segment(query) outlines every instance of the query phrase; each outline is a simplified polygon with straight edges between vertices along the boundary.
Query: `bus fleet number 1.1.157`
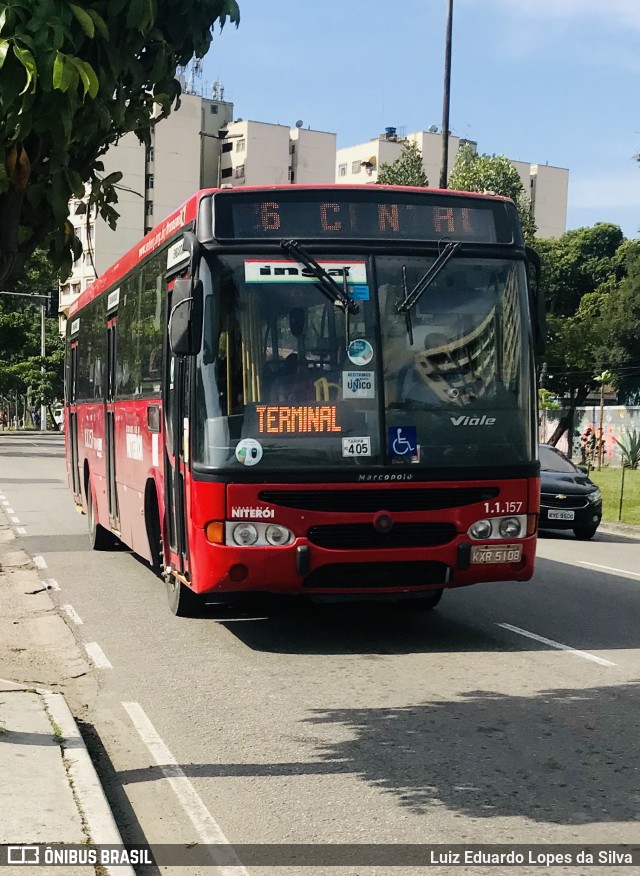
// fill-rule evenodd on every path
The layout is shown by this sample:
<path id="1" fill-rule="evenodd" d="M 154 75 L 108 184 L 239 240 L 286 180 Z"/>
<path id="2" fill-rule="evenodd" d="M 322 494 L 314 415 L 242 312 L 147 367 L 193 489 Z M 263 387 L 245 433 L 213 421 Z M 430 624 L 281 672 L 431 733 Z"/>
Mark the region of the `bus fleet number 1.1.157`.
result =
<path id="1" fill-rule="evenodd" d="M 503 502 L 485 502 L 484 505 L 485 513 L 502 514 L 517 514 L 521 512 L 524 503 L 521 501 L 505 501 Z"/>

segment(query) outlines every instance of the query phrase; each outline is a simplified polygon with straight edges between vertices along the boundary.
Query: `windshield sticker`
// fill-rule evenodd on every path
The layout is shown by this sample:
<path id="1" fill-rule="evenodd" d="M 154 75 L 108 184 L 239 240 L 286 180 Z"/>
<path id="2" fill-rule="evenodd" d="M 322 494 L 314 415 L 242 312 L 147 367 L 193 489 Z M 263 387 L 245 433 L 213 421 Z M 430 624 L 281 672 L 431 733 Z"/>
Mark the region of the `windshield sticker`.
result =
<path id="1" fill-rule="evenodd" d="M 240 440 L 236 447 L 235 454 L 238 461 L 245 466 L 253 466 L 261 461 L 263 453 L 262 445 L 255 439 L 248 438 Z"/>
<path id="2" fill-rule="evenodd" d="M 369 286 L 364 284 L 354 284 L 349 287 L 348 293 L 350 299 L 357 300 L 368 301 L 370 298 Z"/>
<path id="3" fill-rule="evenodd" d="M 388 440 L 389 454 L 394 457 L 407 459 L 417 463 L 419 456 L 419 449 L 417 441 L 417 429 L 413 426 L 393 426 L 388 429 Z"/>
<path id="4" fill-rule="evenodd" d="M 375 373 L 371 371 L 344 371 L 342 374 L 343 388 L 343 398 L 375 398 Z"/>
<path id="5" fill-rule="evenodd" d="M 343 457 L 362 456 L 371 456 L 371 440 L 369 436 L 363 437 L 344 437 L 342 440 L 342 453 Z"/>
<path id="6" fill-rule="evenodd" d="M 258 417 L 258 431 L 263 434 L 303 433 L 314 432 L 341 432 L 342 428 L 336 421 L 337 409 L 335 405 L 309 406 L 271 406 L 257 405 L 256 410 Z"/>
<path id="7" fill-rule="evenodd" d="M 366 365 L 373 359 L 373 350 L 371 344 L 365 339 L 358 339 L 351 341 L 347 349 L 347 354 L 350 361 L 354 364 L 360 366 Z"/>
<path id="8" fill-rule="evenodd" d="M 245 283 L 318 283 L 317 278 L 301 263 L 291 260 L 272 260 L 246 259 L 244 263 L 245 267 Z M 323 269 L 341 285 L 346 274 L 348 285 L 358 288 L 364 287 L 368 290 L 366 283 L 366 261 L 351 261 L 347 262 L 335 260 L 317 262 Z"/>

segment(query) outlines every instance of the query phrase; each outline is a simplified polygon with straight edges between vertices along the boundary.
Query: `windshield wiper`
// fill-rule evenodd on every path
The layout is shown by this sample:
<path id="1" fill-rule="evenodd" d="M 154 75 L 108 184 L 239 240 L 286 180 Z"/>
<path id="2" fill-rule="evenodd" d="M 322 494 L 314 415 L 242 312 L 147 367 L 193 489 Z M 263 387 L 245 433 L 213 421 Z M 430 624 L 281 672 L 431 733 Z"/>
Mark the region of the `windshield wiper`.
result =
<path id="1" fill-rule="evenodd" d="M 418 281 L 411 292 L 407 293 L 405 280 L 405 298 L 396 305 L 396 312 L 408 314 L 411 309 L 419 300 L 424 292 L 439 274 L 461 246 L 461 242 L 449 242 L 437 258 Z"/>
<path id="2" fill-rule="evenodd" d="M 348 297 L 348 283 L 346 271 L 344 275 L 344 288 L 341 288 L 322 266 L 318 263 L 297 240 L 282 240 L 280 246 L 304 265 L 307 269 L 318 281 L 321 291 L 334 305 L 339 307 L 346 313 L 356 314 L 360 311 L 357 303 Z"/>

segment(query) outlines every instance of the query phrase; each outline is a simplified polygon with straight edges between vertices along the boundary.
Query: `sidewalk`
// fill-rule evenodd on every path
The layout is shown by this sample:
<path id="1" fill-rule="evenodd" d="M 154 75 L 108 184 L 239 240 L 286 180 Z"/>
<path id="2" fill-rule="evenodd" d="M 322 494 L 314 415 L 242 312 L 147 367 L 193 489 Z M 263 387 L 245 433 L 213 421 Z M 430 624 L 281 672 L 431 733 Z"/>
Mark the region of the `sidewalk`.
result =
<path id="1" fill-rule="evenodd" d="M 0 774 L 3 778 L 0 788 L 0 844 L 76 844 L 121 845 L 122 841 L 100 783 L 75 721 L 62 695 L 0 679 Z M 40 876 L 44 873 L 65 873 L 65 868 L 45 866 L 16 865 L 1 868 L 6 876 Z M 134 876 L 131 866 L 99 867 L 88 865 L 69 868 L 79 876 L 96 876 L 99 872 L 116 876 Z"/>

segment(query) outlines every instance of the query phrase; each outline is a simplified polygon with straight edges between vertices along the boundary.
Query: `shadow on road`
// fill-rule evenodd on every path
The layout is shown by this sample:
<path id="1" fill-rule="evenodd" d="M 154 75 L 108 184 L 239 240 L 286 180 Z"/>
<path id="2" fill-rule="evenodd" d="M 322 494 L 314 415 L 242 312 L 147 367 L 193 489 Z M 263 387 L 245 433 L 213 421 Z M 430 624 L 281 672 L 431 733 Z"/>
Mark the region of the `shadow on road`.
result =
<path id="1" fill-rule="evenodd" d="M 536 822 L 569 825 L 640 821 L 640 787 L 635 757 L 640 683 L 582 689 L 553 689 L 526 696 L 514 696 L 488 691 L 471 691 L 452 699 L 398 708 L 325 709 L 312 712 L 303 722 L 321 727 L 323 734 L 335 736 L 336 741 L 319 744 L 314 760 L 276 763 L 237 763 L 185 764 L 180 767 L 188 777 L 278 777 L 349 774 L 395 798 L 398 805 L 421 815 L 442 806 L 472 818 L 523 817 Z M 160 767 L 123 772 L 117 776 L 124 784 L 160 780 L 163 774 Z"/>

